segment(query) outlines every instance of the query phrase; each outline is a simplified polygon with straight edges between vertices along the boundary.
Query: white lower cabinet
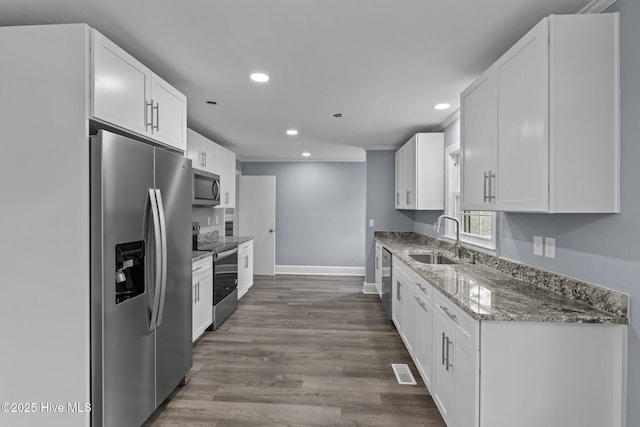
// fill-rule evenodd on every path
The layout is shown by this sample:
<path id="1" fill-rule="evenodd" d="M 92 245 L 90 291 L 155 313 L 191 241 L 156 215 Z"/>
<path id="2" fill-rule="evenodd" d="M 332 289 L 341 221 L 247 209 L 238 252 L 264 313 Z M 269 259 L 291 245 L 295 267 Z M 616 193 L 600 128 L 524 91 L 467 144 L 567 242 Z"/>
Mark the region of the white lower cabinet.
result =
<path id="1" fill-rule="evenodd" d="M 448 426 L 478 426 L 478 369 L 479 353 L 477 340 L 479 322 L 470 317 L 438 292 L 434 290 L 433 343 L 433 379 L 431 392 L 434 400 Z"/>
<path id="2" fill-rule="evenodd" d="M 431 390 L 432 384 L 433 336 L 433 315 L 432 292 L 432 286 L 416 275 L 413 304 L 414 304 L 413 314 L 414 334 L 413 332 L 414 340 L 412 357 L 419 372 L 428 389 Z"/>
<path id="3" fill-rule="evenodd" d="M 410 302 L 413 294 L 412 289 L 412 283 L 416 274 L 393 256 L 392 261 L 392 319 L 405 344 L 410 351 L 412 346 L 409 337 L 412 337 L 413 328 L 409 325 L 413 324 L 412 314 L 408 312 L 412 310 L 413 306 Z"/>
<path id="4" fill-rule="evenodd" d="M 193 262 L 192 279 L 192 341 L 195 341 L 212 323 L 213 317 L 213 265 L 212 256 L 208 256 Z"/>
<path id="5" fill-rule="evenodd" d="M 476 320 L 406 265 L 394 256 L 392 269 L 393 285 L 393 321 L 448 427 L 592 427 L 625 426 L 627 325 L 575 323 Z"/>
<path id="6" fill-rule="evenodd" d="M 246 294 L 249 289 L 253 284 L 253 239 L 240 245 L 238 251 L 238 297 L 239 299 Z"/>

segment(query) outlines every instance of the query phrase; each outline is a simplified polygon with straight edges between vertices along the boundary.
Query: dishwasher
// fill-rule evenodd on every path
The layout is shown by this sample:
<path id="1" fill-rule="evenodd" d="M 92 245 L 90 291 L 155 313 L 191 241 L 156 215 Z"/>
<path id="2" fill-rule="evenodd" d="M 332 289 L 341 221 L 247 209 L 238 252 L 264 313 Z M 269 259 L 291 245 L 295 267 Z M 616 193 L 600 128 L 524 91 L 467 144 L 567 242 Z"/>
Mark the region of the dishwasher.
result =
<path id="1" fill-rule="evenodd" d="M 383 306 L 390 320 L 392 320 L 392 300 L 391 302 L 392 294 L 392 262 L 391 253 L 387 249 L 383 247 L 382 252 L 382 292 L 381 297 Z"/>

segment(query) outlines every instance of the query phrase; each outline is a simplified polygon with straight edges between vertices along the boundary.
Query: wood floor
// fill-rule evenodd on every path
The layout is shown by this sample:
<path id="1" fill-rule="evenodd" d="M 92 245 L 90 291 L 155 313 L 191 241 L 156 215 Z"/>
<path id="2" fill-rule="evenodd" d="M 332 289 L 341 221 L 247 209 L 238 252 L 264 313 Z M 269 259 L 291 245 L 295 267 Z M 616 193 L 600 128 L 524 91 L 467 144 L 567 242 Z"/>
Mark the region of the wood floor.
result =
<path id="1" fill-rule="evenodd" d="M 254 285 L 240 301 L 237 311 L 216 331 L 208 332 L 195 344 L 192 374 L 188 384 L 176 390 L 144 425 L 146 426 L 258 426 L 445 426 L 443 421 L 400 338 L 387 318 L 377 295 L 363 295 L 362 290 L 363 277 L 309 276 L 287 276 L 272 277 L 256 276 Z M 408 363 L 419 385 L 398 385 L 390 363 Z"/>

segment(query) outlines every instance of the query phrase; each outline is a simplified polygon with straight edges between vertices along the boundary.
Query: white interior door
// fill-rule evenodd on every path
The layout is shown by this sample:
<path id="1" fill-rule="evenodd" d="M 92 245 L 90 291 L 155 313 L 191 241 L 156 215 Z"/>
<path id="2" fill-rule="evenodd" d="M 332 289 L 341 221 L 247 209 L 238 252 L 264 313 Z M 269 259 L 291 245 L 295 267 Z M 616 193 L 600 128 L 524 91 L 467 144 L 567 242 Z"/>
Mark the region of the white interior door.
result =
<path id="1" fill-rule="evenodd" d="M 238 208 L 239 220 L 239 236 L 254 236 L 254 275 L 275 275 L 275 230 L 276 218 L 276 176 L 239 176 L 239 204 Z"/>

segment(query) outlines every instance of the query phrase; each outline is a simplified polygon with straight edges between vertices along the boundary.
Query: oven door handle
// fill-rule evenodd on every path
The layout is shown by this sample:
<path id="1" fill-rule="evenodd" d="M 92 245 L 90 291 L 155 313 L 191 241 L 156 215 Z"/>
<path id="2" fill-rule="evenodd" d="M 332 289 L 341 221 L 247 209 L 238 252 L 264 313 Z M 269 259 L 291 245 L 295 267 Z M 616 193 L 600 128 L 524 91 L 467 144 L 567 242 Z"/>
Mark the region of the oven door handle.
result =
<path id="1" fill-rule="evenodd" d="M 238 252 L 238 247 L 231 249 L 223 252 L 217 253 L 215 255 L 215 259 L 217 260 L 221 259 Z"/>

